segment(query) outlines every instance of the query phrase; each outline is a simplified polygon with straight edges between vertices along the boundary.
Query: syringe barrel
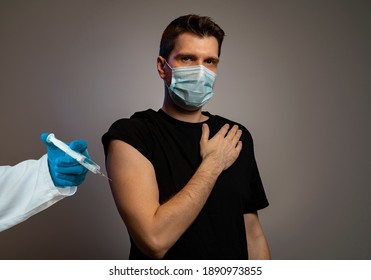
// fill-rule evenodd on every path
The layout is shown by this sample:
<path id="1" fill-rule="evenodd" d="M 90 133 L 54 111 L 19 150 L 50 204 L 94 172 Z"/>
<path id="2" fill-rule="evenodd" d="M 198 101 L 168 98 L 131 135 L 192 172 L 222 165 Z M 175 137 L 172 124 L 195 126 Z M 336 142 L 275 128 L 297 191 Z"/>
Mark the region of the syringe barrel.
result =
<path id="1" fill-rule="evenodd" d="M 100 170 L 100 166 L 90 159 L 86 157 L 79 163 L 81 164 L 86 168 L 95 174 L 97 173 L 101 173 L 99 172 Z"/>
<path id="2" fill-rule="evenodd" d="M 53 133 L 50 133 L 47 137 L 47 142 L 51 142 L 52 143 L 57 147 L 76 160 L 80 163 L 87 157 L 71 149 L 68 145 L 61 141 L 57 139 Z"/>

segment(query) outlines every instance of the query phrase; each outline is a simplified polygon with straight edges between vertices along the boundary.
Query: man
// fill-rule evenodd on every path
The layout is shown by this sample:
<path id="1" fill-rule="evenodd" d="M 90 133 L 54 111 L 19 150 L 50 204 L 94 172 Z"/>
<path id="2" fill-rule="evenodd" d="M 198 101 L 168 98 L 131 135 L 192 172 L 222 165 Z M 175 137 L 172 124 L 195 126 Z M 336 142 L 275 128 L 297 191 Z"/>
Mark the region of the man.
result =
<path id="1" fill-rule="evenodd" d="M 107 170 L 112 181 L 111 187 L 117 207 L 127 227 L 131 241 L 130 259 L 144 259 L 148 258 L 167 259 L 270 259 L 270 253 L 256 212 L 268 205 L 255 160 L 251 135 L 245 128 L 229 120 L 202 111 L 202 107 L 213 96 L 212 87 L 216 74 L 224 33 L 222 29 L 207 17 L 188 15 L 175 19 L 164 31 L 160 45 L 160 54 L 157 60 L 157 70 L 165 85 L 165 95 L 162 108 L 156 112 L 152 110 L 136 113 L 129 119 L 123 119 L 114 123 L 102 139 L 105 149 Z"/>
<path id="2" fill-rule="evenodd" d="M 76 160 L 67 155 L 52 144 L 47 142 L 46 139 L 48 134 L 44 133 L 41 137 L 43 142 L 48 148 L 47 156 L 45 155 L 38 160 L 26 160 L 14 166 L 0 166 L 0 232 L 26 220 L 33 215 L 49 207 L 64 198 L 73 195 L 76 191 L 76 187 L 83 183 L 86 177 L 87 169 L 79 164 Z M 68 145 L 77 152 L 83 153 L 88 157 L 86 140 L 75 140 Z"/>

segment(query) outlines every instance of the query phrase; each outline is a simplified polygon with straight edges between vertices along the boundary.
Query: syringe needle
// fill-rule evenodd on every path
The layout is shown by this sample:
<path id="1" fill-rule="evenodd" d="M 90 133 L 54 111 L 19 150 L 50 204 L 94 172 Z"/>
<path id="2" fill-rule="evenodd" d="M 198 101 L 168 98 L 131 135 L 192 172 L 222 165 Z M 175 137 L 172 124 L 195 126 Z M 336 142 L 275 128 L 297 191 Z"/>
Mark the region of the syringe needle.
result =
<path id="1" fill-rule="evenodd" d="M 106 178 L 110 181 L 112 181 L 112 179 L 111 179 L 103 173 L 99 171 L 97 173 L 102 176 Z"/>

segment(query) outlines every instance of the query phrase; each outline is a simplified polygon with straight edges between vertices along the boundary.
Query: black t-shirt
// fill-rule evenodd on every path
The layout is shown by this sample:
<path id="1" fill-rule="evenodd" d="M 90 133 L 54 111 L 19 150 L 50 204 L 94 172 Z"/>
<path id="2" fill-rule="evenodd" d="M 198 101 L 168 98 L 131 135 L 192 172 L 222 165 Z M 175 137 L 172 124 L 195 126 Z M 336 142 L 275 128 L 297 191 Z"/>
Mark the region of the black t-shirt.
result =
<path id="1" fill-rule="evenodd" d="M 254 154 L 252 137 L 246 128 L 238 124 L 243 132 L 241 138 L 243 145 L 240 155 L 231 167 L 221 173 L 205 205 L 193 223 L 166 254 L 164 259 L 247 259 L 248 255 L 243 214 L 251 212 L 267 207 L 268 203 L 260 177 Z M 174 119 L 161 110 L 157 112 L 150 109 L 145 111 L 136 113 L 129 119 L 123 119 L 116 121 L 102 138 L 103 145 L 106 153 L 110 141 L 114 139 L 122 140 L 135 148 L 152 163 L 155 170 L 161 203 L 165 202 L 185 186 L 196 171 L 201 162 L 200 149 L 200 142 L 202 131 L 202 123 L 188 123 Z M 231 127 L 236 123 L 208 112 L 202 113 L 210 118 L 206 122 L 210 129 L 210 138 L 214 136 L 224 124 L 229 123 Z M 131 240 L 130 259 L 148 259 Z"/>

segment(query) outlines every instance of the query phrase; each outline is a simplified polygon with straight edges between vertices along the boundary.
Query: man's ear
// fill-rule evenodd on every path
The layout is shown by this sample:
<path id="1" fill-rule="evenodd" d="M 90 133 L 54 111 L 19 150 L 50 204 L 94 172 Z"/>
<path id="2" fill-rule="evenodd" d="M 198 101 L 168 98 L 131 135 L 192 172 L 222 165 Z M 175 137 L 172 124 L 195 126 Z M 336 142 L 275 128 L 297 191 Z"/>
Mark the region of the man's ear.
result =
<path id="1" fill-rule="evenodd" d="M 158 56 L 157 61 L 157 68 L 159 76 L 164 80 L 166 77 L 166 71 L 165 69 L 166 61 L 162 56 Z"/>

